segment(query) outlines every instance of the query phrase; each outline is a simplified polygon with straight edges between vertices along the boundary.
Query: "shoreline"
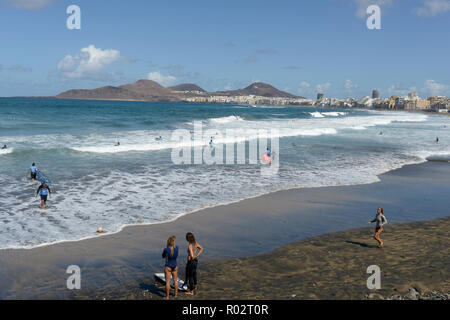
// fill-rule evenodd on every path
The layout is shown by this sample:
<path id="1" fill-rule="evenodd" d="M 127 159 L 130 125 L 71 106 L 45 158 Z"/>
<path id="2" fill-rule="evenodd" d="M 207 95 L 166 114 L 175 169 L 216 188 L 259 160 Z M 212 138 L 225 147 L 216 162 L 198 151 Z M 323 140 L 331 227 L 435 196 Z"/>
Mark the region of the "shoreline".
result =
<path id="1" fill-rule="evenodd" d="M 74 240 L 62 240 L 49 243 L 44 243 L 29 247 L 14 247 L 0 248 L 0 253 L 4 250 L 31 250 L 66 243 L 74 243 L 87 240 L 110 236 L 124 231 L 124 229 L 142 226 L 151 226 L 175 222 L 179 219 L 191 214 L 206 210 L 235 204 L 248 200 L 263 197 L 272 194 L 292 190 L 310 189 L 339 187 L 360 186 L 371 184 L 379 182 L 379 176 L 387 174 L 390 172 L 401 169 L 406 166 L 419 165 L 428 162 L 444 162 L 442 163 L 450 162 L 450 157 L 448 160 L 442 156 L 432 156 L 422 161 L 403 165 L 398 168 L 391 169 L 379 175 L 377 175 L 378 181 L 372 182 L 349 184 L 325 186 L 303 187 L 294 187 L 284 188 L 273 191 L 269 191 L 245 198 L 234 200 L 224 203 L 220 203 L 202 207 L 194 210 L 181 213 L 172 219 L 170 220 L 145 223 L 127 224 L 120 227 L 119 230 L 109 233 L 107 230 L 100 234 L 93 231 L 93 235 Z"/>
<path id="2" fill-rule="evenodd" d="M 0 298 L 5 299 L 41 298 L 68 299 L 83 295 L 94 297 L 105 288 L 112 291 L 127 283 L 148 282 L 149 275 L 161 269 L 160 251 L 169 235 L 177 234 L 179 246 L 183 248 L 185 231 L 193 231 L 199 241 L 206 249 L 202 261 L 221 258 L 240 258 L 269 252 L 290 243 L 314 236 L 355 228 L 370 219 L 377 205 L 386 205 L 388 219 L 393 223 L 435 219 L 450 215 L 445 196 L 450 190 L 450 168 L 446 162 L 426 162 L 404 167 L 379 176 L 380 181 L 371 184 L 348 186 L 293 189 L 271 193 L 255 198 L 242 200 L 236 203 L 201 210 L 181 217 L 175 221 L 153 225 L 125 227 L 121 232 L 80 241 L 69 242 L 31 249 L 7 249 L 0 251 L 0 263 L 2 267 L 0 285 Z M 66 267 L 73 264 L 79 265 L 83 272 L 84 285 L 81 291 L 75 293 L 65 289 Z M 180 263 L 184 260 L 186 251 L 181 248 Z M 415 205 L 410 212 L 404 210 L 404 206 Z"/>
<path id="3" fill-rule="evenodd" d="M 109 99 L 87 98 L 67 98 L 52 96 L 15 96 L 13 97 L 0 97 L 1 98 L 10 99 L 8 98 L 35 99 L 69 100 L 90 101 L 102 101 L 133 102 L 168 103 L 173 103 L 194 104 L 196 105 L 201 104 L 224 105 L 228 105 L 251 106 L 248 104 L 236 103 L 208 102 L 196 102 L 177 100 L 178 101 L 162 100 L 150 100 L 128 99 Z M 369 108 L 365 108 L 355 107 L 355 108 L 331 106 L 298 105 L 283 105 L 269 104 L 269 106 L 277 107 L 296 108 L 305 108 L 328 109 L 356 110 L 360 111 L 399 112 L 416 113 L 430 115 L 441 115 L 445 116 L 450 117 L 450 112 L 444 113 L 429 110 L 413 109 L 389 109 Z M 260 106 L 265 106 L 268 104 L 254 104 Z"/>
<path id="4" fill-rule="evenodd" d="M 385 244 L 383 249 L 378 248 L 375 240 L 371 238 L 373 226 L 324 234 L 288 244 L 269 252 L 242 258 L 211 259 L 199 265 L 199 292 L 194 296 L 188 296 L 181 292 L 177 300 L 328 300 L 450 300 L 450 280 L 447 276 L 450 271 L 450 264 L 446 262 L 450 253 L 450 239 L 448 235 L 450 228 L 450 216 L 436 220 L 394 224 L 386 225 L 381 236 Z M 125 298 L 135 300 L 158 300 L 164 298 L 165 290 L 161 284 L 137 287 L 130 282 L 115 291 L 100 291 L 93 297 L 110 300 L 119 300 Z M 380 289 L 373 290 L 367 289 L 367 279 L 370 275 L 366 268 L 372 265 L 379 265 L 381 273 Z M 77 299 L 89 299 L 93 296 L 78 295 Z M 413 236 L 419 229 L 420 237 Z M 173 300 L 173 289 L 170 294 Z M 150 275 L 147 281 L 151 283 Z"/>

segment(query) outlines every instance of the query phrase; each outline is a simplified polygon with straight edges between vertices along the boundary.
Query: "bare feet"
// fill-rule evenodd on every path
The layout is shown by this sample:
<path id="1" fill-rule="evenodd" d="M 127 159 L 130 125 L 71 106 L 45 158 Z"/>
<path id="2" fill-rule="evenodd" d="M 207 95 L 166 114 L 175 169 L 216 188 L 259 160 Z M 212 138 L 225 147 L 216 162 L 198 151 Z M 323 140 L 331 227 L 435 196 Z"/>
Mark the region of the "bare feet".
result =
<path id="1" fill-rule="evenodd" d="M 186 295 L 194 295 L 194 292 L 193 291 L 190 291 L 186 292 Z"/>

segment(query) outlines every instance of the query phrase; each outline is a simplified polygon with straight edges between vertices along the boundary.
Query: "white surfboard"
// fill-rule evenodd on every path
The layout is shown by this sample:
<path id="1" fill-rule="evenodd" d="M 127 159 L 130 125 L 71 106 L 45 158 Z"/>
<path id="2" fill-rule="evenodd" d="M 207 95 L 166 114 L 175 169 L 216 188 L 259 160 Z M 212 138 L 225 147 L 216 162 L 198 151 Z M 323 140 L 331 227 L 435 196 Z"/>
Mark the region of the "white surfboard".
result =
<path id="1" fill-rule="evenodd" d="M 165 278 L 165 274 L 163 273 L 155 273 L 154 276 L 155 280 L 159 282 L 164 285 L 166 284 Z M 178 279 L 178 290 L 183 291 L 188 291 L 188 288 L 186 284 L 182 280 Z M 174 282 L 172 276 L 170 282 L 171 288 L 174 288 Z"/>

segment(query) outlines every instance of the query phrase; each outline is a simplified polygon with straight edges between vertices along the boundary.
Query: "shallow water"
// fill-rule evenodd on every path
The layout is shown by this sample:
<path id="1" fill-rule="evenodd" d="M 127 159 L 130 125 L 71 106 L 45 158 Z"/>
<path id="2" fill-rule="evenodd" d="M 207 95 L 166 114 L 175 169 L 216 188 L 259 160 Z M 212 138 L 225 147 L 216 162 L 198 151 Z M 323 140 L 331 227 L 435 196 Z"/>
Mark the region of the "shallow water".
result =
<path id="1" fill-rule="evenodd" d="M 450 122 L 449 117 L 414 113 L 286 107 L 221 105 L 170 103 L 1 98 L 0 103 L 0 144 L 7 144 L 9 149 L 0 151 L 0 181 L 3 181 L 3 195 L 0 199 L 0 248 L 28 248 L 48 243 L 82 239 L 96 236 L 95 231 L 100 226 L 109 233 L 118 232 L 124 225 L 155 223 L 172 220 L 191 211 L 287 188 L 362 184 L 378 181 L 377 175 L 408 164 L 423 162 L 428 156 L 450 156 Z M 176 129 L 194 130 L 194 123 L 202 123 L 204 136 L 194 135 L 196 145 L 209 151 L 208 142 L 212 134 L 217 151 L 225 142 L 228 146 L 247 141 L 253 144 L 257 137 L 251 129 L 278 129 L 263 137 L 279 138 L 279 170 L 276 175 L 268 176 L 261 175 L 261 162 L 250 164 L 246 153 L 246 164 L 211 165 L 203 164 L 174 164 L 171 157 L 173 148 L 187 145 L 170 139 Z M 39 202 L 33 195 L 39 184 L 30 181 L 26 174 L 32 161 L 51 178 L 53 195 L 45 212 L 38 208 Z M 226 129 L 243 129 L 245 134 L 237 137 L 226 136 Z M 160 136 L 164 137 L 161 142 L 154 139 Z M 438 136 L 441 143 L 433 143 Z M 243 146 L 249 151 L 249 143 Z M 119 140 L 121 146 L 114 146 Z"/>

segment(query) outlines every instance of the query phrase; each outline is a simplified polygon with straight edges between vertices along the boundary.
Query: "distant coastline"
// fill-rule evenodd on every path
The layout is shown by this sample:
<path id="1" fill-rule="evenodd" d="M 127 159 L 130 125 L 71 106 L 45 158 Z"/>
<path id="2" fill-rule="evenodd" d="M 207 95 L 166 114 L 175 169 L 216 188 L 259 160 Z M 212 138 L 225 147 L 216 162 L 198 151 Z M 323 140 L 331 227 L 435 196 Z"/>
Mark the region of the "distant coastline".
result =
<path id="1" fill-rule="evenodd" d="M 450 113 L 450 98 L 439 96 L 429 97 L 425 99 L 419 97 L 416 92 L 412 92 L 405 96 L 391 96 L 387 98 L 379 98 L 379 90 L 374 90 L 371 97 L 338 99 L 325 97 L 323 93 L 317 93 L 317 99 L 309 99 L 282 91 L 267 83 L 255 82 L 242 89 L 224 91 L 208 92 L 194 83 L 186 83 L 167 88 L 152 80 L 141 79 L 134 83 L 117 86 L 108 86 L 92 89 L 74 89 L 63 92 L 53 97 L 60 99 L 105 100 L 118 101 L 148 101 L 171 102 L 210 103 L 253 105 L 300 106 L 343 108 L 356 108 L 390 110 L 427 111 L 441 113 Z"/>

